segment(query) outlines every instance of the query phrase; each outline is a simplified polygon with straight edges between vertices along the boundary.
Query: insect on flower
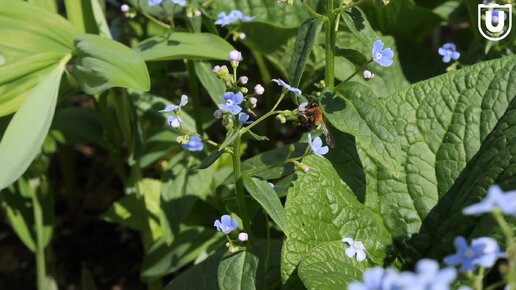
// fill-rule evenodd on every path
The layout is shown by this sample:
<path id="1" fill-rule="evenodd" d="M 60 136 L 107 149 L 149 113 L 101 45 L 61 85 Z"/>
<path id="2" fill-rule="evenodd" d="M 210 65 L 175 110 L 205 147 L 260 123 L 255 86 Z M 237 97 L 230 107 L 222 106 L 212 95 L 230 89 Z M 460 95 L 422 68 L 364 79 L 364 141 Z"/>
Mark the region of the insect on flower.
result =
<path id="1" fill-rule="evenodd" d="M 313 103 L 303 103 L 299 106 L 298 113 L 298 120 L 295 124 L 295 126 L 305 131 L 311 131 L 316 129 L 320 126 L 326 138 L 326 143 L 332 148 L 336 145 L 333 137 L 329 131 L 323 119 L 323 114 L 321 108 L 317 104 Z"/>

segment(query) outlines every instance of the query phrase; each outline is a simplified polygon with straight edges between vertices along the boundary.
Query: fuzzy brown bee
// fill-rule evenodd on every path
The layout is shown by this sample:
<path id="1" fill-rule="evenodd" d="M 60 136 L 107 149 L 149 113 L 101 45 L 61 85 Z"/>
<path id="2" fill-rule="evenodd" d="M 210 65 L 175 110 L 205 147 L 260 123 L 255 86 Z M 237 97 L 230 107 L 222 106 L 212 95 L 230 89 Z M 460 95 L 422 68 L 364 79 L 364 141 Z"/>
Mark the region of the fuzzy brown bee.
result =
<path id="1" fill-rule="evenodd" d="M 335 144 L 333 137 L 330 133 L 326 126 L 324 122 L 322 110 L 317 104 L 313 103 L 309 103 L 304 106 L 300 106 L 298 113 L 298 120 L 295 124 L 297 127 L 305 131 L 311 131 L 316 129 L 320 126 L 322 126 L 322 130 L 326 138 L 326 141 L 329 146 L 333 148 Z"/>

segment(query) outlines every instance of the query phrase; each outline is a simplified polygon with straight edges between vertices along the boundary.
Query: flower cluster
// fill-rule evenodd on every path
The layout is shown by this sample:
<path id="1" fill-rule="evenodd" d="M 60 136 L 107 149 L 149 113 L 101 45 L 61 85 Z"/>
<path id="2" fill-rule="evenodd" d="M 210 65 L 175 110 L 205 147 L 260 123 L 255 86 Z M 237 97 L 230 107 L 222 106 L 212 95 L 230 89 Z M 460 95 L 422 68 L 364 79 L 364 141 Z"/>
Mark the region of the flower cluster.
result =
<path id="1" fill-rule="evenodd" d="M 236 252 L 245 248 L 240 247 L 234 244 L 234 241 L 228 236 L 231 232 L 235 231 L 238 227 L 238 222 L 236 219 L 232 219 L 230 215 L 223 215 L 220 220 L 216 220 L 214 223 L 214 227 L 220 232 L 227 236 L 228 241 L 227 246 L 230 252 Z M 248 234 L 244 232 L 240 232 L 238 235 L 238 240 L 245 243 L 249 238 Z"/>
<path id="2" fill-rule="evenodd" d="M 455 268 L 448 268 L 440 269 L 438 262 L 428 259 L 423 259 L 417 263 L 415 272 L 398 272 L 392 268 L 384 269 L 380 267 L 375 267 L 368 270 L 363 274 L 363 282 L 353 282 L 348 287 L 349 290 L 389 290 L 393 289 L 402 290 L 420 290 L 433 289 L 446 290 L 451 289 L 450 285 L 455 279 L 457 275 Z"/>
<path id="3" fill-rule="evenodd" d="M 455 239 L 454 244 L 457 251 L 455 254 L 445 257 L 444 261 L 447 265 L 456 266 L 461 265 L 460 270 L 461 272 L 465 272 L 473 270 L 478 266 L 486 267 L 487 268 L 493 266 L 498 258 L 502 257 L 506 257 L 506 254 L 501 252 L 496 240 L 488 237 L 484 237 L 472 240 L 471 246 L 469 246 L 463 237 L 460 236 Z"/>
<path id="4" fill-rule="evenodd" d="M 231 10 L 228 15 L 224 12 L 219 13 L 216 22 L 215 20 L 215 25 L 219 25 L 223 27 L 227 25 L 233 24 L 240 21 L 245 22 L 249 22 L 255 19 L 255 17 L 245 16 L 242 11 L 238 10 Z"/>

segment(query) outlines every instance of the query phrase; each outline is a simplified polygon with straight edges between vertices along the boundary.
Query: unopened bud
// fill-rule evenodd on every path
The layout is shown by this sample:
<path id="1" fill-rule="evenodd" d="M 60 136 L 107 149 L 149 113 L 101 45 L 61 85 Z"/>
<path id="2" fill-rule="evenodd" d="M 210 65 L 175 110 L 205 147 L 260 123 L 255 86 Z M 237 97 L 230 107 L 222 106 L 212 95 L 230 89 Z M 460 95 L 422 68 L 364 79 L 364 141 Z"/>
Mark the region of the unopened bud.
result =
<path id="1" fill-rule="evenodd" d="M 221 110 L 216 110 L 213 115 L 215 115 L 213 116 L 217 119 L 220 119 L 221 118 L 223 114 Z"/>
<path id="2" fill-rule="evenodd" d="M 129 12 L 130 8 L 127 4 L 122 4 L 120 8 L 123 13 L 125 13 Z"/>
<path id="3" fill-rule="evenodd" d="M 240 241 L 247 241 L 248 239 L 248 234 L 244 232 L 240 232 L 242 233 L 239 233 L 238 238 Z"/>
<path id="4" fill-rule="evenodd" d="M 257 95 L 261 95 L 263 94 L 265 90 L 263 86 L 259 84 L 257 84 L 254 89 L 254 90 L 256 94 Z"/>
<path id="5" fill-rule="evenodd" d="M 236 50 L 234 50 L 229 53 L 228 60 L 233 63 L 234 62 L 238 63 L 239 62 L 243 60 L 243 58 L 241 52 Z"/>
<path id="6" fill-rule="evenodd" d="M 238 36 L 240 40 L 244 40 L 246 38 L 246 34 L 242 32 L 238 34 Z"/>
<path id="7" fill-rule="evenodd" d="M 202 15 L 201 11 L 196 9 L 194 12 L 194 14 L 196 17 L 200 17 Z"/>
<path id="8" fill-rule="evenodd" d="M 305 164 L 301 163 L 297 161 L 293 161 L 293 163 L 296 169 L 304 173 L 305 173 L 305 174 L 310 172 L 310 167 Z"/>
<path id="9" fill-rule="evenodd" d="M 219 73 L 221 69 L 221 66 L 217 65 L 213 67 L 212 71 L 215 73 Z"/>
<path id="10" fill-rule="evenodd" d="M 374 3 L 376 5 L 380 7 L 382 7 L 388 5 L 390 2 L 390 0 L 375 0 Z"/>
<path id="11" fill-rule="evenodd" d="M 372 74 L 372 72 L 368 70 L 364 70 L 363 73 L 363 77 L 365 80 L 369 80 L 373 78 L 375 76 L 373 72 Z"/>
<path id="12" fill-rule="evenodd" d="M 248 77 L 246 76 L 241 76 L 239 79 L 241 84 L 246 85 L 248 81 Z"/>
<path id="13" fill-rule="evenodd" d="M 255 97 L 251 97 L 250 99 L 249 97 L 249 101 L 251 105 L 251 106 L 253 109 L 256 108 L 257 103 L 257 99 Z"/>
<path id="14" fill-rule="evenodd" d="M 286 123 L 286 119 L 284 115 L 280 114 L 279 114 L 275 117 L 281 124 L 285 124 Z"/>
<path id="15" fill-rule="evenodd" d="M 247 94 L 248 93 L 248 89 L 245 87 L 241 87 L 240 90 L 243 94 Z"/>

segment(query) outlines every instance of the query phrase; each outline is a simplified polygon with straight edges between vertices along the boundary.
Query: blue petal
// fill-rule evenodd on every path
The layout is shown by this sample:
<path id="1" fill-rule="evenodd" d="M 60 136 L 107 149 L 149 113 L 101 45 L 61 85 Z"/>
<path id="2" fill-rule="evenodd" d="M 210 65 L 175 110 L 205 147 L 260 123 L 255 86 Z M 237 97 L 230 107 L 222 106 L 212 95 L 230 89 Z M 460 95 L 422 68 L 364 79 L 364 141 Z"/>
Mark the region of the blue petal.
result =
<path id="1" fill-rule="evenodd" d="M 239 105 L 243 102 L 244 98 L 242 92 L 239 92 L 235 94 L 233 98 L 233 101 L 235 105 Z"/>
<path id="2" fill-rule="evenodd" d="M 394 53 L 391 48 L 387 48 L 381 52 L 383 57 L 381 58 L 388 58 L 392 59 L 394 57 Z"/>
<path id="3" fill-rule="evenodd" d="M 461 54 L 458 52 L 456 51 L 452 53 L 452 56 L 451 54 L 452 59 L 456 60 L 460 58 Z"/>
<path id="4" fill-rule="evenodd" d="M 319 156 L 322 156 L 328 153 L 329 151 L 329 150 L 328 146 L 324 146 L 322 147 L 317 150 L 316 150 L 315 154 Z"/>
<path id="5" fill-rule="evenodd" d="M 451 56 L 449 55 L 444 55 L 442 59 L 444 63 L 449 63 L 451 60 Z"/>
<path id="6" fill-rule="evenodd" d="M 373 48 L 372 55 L 374 59 L 377 53 L 381 53 L 382 50 L 384 45 L 383 41 L 379 40 L 376 40 L 373 45 Z"/>
<path id="7" fill-rule="evenodd" d="M 312 149 L 316 150 L 320 148 L 321 148 L 322 144 L 323 144 L 321 139 L 320 137 L 316 137 L 313 141 L 311 145 Z"/>
<path id="8" fill-rule="evenodd" d="M 236 105 L 229 106 L 230 108 L 230 110 L 228 111 L 230 111 L 232 115 L 236 115 L 241 112 L 242 108 L 240 106 Z"/>
<path id="9" fill-rule="evenodd" d="M 175 111 L 180 108 L 176 105 L 172 105 L 174 104 L 170 105 L 167 105 L 165 109 L 159 111 L 159 112 L 163 113 L 172 112 L 170 111 Z"/>
<path id="10" fill-rule="evenodd" d="M 225 226 L 229 226 L 231 222 L 231 217 L 228 215 L 223 215 L 221 218 L 221 223 Z"/>
<path id="11" fill-rule="evenodd" d="M 392 65 L 393 63 L 393 59 L 385 58 L 381 58 L 381 59 L 377 61 L 377 63 L 384 67 L 388 67 Z"/>
<path id="12" fill-rule="evenodd" d="M 447 52 L 445 49 L 441 47 L 441 48 L 438 49 L 438 53 L 442 56 L 446 55 L 446 51 Z"/>
<path id="13" fill-rule="evenodd" d="M 185 106 L 188 102 L 188 97 L 187 95 L 183 95 L 182 94 L 181 99 L 179 106 L 181 107 Z"/>

